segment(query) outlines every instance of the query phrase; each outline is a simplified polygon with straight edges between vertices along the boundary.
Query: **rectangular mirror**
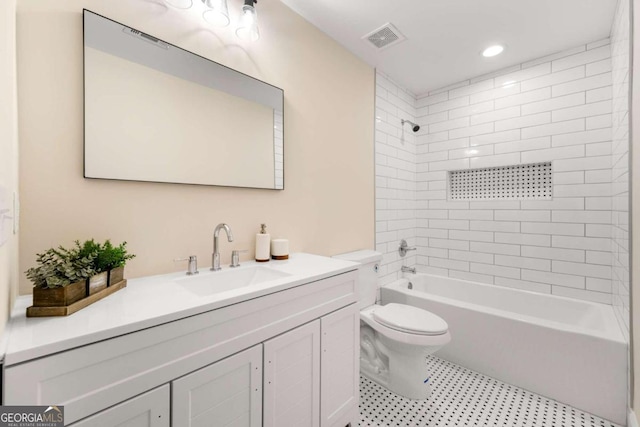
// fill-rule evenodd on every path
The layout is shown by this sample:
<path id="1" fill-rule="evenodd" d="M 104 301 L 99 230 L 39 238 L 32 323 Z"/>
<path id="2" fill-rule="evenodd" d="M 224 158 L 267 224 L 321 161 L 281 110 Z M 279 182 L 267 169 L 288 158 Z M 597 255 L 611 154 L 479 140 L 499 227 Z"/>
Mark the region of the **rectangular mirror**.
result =
<path id="1" fill-rule="evenodd" d="M 274 189 L 284 189 L 283 126 L 283 90 L 84 9 L 84 177 L 91 178 Z"/>

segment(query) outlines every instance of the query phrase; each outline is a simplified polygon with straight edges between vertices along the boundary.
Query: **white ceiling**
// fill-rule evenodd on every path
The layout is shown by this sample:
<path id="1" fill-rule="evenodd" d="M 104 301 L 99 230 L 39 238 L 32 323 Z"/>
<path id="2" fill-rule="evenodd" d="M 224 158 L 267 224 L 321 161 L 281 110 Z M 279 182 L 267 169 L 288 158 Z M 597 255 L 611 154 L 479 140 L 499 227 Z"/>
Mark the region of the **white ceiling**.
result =
<path id="1" fill-rule="evenodd" d="M 617 0 L 307 0 L 281 0 L 288 6 L 364 60 L 389 76 L 398 83 L 417 95 L 487 73 L 609 36 Z M 388 22 L 393 23 L 408 40 L 384 50 L 378 50 L 360 38 Z M 505 53 L 493 58 L 483 58 L 481 52 L 484 48 L 497 42 L 506 46 Z"/>

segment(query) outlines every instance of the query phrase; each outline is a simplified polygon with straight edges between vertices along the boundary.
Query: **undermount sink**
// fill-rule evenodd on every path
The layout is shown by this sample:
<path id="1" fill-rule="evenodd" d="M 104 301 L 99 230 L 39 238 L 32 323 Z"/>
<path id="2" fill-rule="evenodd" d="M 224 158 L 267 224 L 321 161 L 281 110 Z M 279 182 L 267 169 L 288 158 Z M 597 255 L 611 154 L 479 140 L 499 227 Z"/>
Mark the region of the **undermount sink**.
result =
<path id="1" fill-rule="evenodd" d="M 176 280 L 176 282 L 192 293 L 201 296 L 207 296 L 222 292 L 241 288 L 257 284 L 290 276 L 290 274 L 266 267 L 256 266 L 234 269 L 207 273 L 201 275 L 188 277 Z"/>

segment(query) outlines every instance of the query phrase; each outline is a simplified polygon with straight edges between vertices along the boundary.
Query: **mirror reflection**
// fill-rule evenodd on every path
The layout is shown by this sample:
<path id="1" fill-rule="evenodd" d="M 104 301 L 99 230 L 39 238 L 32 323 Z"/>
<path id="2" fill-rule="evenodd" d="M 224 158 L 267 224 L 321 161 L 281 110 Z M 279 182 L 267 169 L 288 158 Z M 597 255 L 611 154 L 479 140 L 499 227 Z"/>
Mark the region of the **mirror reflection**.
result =
<path id="1" fill-rule="evenodd" d="M 283 162 L 283 91 L 275 87 L 89 11 L 84 10 L 85 126 L 85 177 L 91 178 L 276 189 L 284 189 Z"/>

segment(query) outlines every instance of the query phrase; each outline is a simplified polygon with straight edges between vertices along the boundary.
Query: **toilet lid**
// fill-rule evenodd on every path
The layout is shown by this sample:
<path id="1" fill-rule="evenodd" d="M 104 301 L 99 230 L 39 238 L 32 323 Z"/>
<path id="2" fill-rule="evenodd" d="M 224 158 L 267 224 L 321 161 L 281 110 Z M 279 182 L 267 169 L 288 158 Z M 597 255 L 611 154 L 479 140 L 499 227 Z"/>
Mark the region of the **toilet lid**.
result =
<path id="1" fill-rule="evenodd" d="M 373 318 L 378 322 L 390 328 L 408 333 L 424 335 L 440 335 L 446 333 L 448 329 L 448 325 L 445 320 L 430 312 L 416 307 L 402 304 L 391 303 L 378 308 L 373 313 Z"/>

